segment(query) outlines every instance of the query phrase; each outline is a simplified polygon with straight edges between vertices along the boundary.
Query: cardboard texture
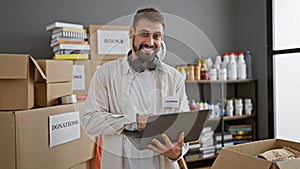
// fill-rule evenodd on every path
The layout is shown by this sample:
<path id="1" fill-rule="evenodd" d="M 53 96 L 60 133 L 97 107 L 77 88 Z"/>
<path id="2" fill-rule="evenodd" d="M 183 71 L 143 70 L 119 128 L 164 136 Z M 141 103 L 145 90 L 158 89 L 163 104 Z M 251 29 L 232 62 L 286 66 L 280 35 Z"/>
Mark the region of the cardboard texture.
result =
<path id="1" fill-rule="evenodd" d="M 53 115 L 60 114 L 68 112 L 79 111 L 82 117 L 84 107 L 84 103 L 76 103 L 78 104 L 65 105 L 29 110 L 0 112 L 0 130 L 1 134 L 0 143 L 0 168 L 3 169 L 66 169 L 74 167 L 78 169 L 74 166 L 82 166 L 81 169 L 88 164 L 81 164 L 92 159 L 94 155 L 95 139 L 87 135 L 81 127 L 81 134 L 80 138 L 51 148 L 49 146 L 49 131 L 48 116 Z"/>
<path id="2" fill-rule="evenodd" d="M 96 71 L 97 67 L 111 61 L 114 61 L 112 60 L 91 60 L 91 78 Z"/>
<path id="3" fill-rule="evenodd" d="M 220 153 L 217 157 L 213 164 L 212 169 L 294 169 L 299 168 L 300 164 L 300 158 L 281 161 L 275 162 L 269 161 L 261 158 L 257 158 L 257 155 L 266 151 L 274 149 L 282 148 L 283 146 L 287 146 L 300 151 L 300 143 L 293 142 L 285 140 L 277 139 L 268 139 L 270 140 L 265 140 L 248 143 L 242 144 L 237 145 L 223 148 Z"/>
<path id="4" fill-rule="evenodd" d="M 60 97 L 68 95 L 71 95 L 73 91 L 72 90 L 72 82 L 63 82 L 61 83 L 35 83 L 35 106 L 38 107 L 52 106 L 59 105 L 60 103 Z"/>
<path id="5" fill-rule="evenodd" d="M 91 160 L 84 162 L 77 165 L 69 169 L 93 169 L 92 162 L 92 160 Z"/>
<path id="6" fill-rule="evenodd" d="M 72 81 L 72 61 L 66 60 L 37 60 L 37 62 L 43 71 L 47 79 L 42 78 L 40 74 L 38 73 L 35 74 L 35 82 L 46 83 L 68 82 Z"/>
<path id="7" fill-rule="evenodd" d="M 119 58 L 122 57 L 127 54 L 127 52 L 123 54 L 115 55 L 108 54 L 102 55 L 98 54 L 97 43 L 97 30 L 113 30 L 117 31 L 119 30 L 123 31 L 127 31 L 129 30 L 129 26 L 125 26 L 109 25 L 89 25 L 88 29 L 89 31 L 90 36 L 89 41 L 91 49 L 91 60 L 114 60 Z"/>
<path id="8" fill-rule="evenodd" d="M 0 110 L 20 110 L 29 109 L 34 107 L 34 77 L 35 69 L 37 69 L 37 73 L 39 73 L 42 78 L 46 79 L 46 77 L 36 61 L 28 54 L 0 54 Z"/>
<path id="9" fill-rule="evenodd" d="M 82 89 L 83 90 L 75 90 L 77 89 L 73 87 L 73 94 L 76 94 L 78 97 L 78 99 L 82 97 L 79 96 L 86 96 L 88 92 L 90 82 L 91 78 L 91 65 L 90 60 L 75 60 L 77 61 L 73 61 L 73 66 L 83 66 L 84 68 L 84 72 L 77 72 L 79 71 L 73 68 L 73 86 L 78 86 L 78 84 L 74 84 L 79 82 L 80 83 L 84 80 L 84 84 L 80 84 L 82 85 L 84 85 Z"/>

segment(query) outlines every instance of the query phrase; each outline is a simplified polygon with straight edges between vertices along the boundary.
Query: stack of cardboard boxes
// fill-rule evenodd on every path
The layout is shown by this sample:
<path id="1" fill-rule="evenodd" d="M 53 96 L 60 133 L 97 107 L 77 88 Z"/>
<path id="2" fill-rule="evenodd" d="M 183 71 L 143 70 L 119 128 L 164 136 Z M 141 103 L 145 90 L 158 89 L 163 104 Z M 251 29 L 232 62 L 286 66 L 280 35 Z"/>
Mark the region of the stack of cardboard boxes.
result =
<path id="1" fill-rule="evenodd" d="M 36 169 L 41 168 L 45 169 L 62 168 L 75 168 L 87 166 L 94 155 L 95 142 L 95 138 L 88 136 L 80 125 L 80 121 L 84 107 L 84 103 L 79 103 L 64 105 L 58 105 L 57 99 L 65 95 L 72 94 L 72 61 L 42 60 L 36 61 L 30 55 L 16 54 L 0 54 L 0 131 L 1 135 L 0 144 L 0 168 L 19 169 Z M 53 136 L 52 133 L 53 128 L 49 118 L 56 115 L 63 115 L 72 112 L 77 112 L 79 116 L 76 124 L 80 133 L 79 137 L 54 146 L 49 146 Z M 60 132 L 64 133 L 64 128 Z"/>
<path id="2" fill-rule="evenodd" d="M 93 168 L 92 161 L 94 155 L 96 138 L 87 135 L 80 124 L 84 109 L 84 102 L 87 97 L 90 79 L 99 65 L 125 56 L 129 49 L 128 26 L 109 26 L 91 25 L 89 29 L 93 34 L 90 39 L 92 49 L 91 54 L 91 60 L 36 60 L 31 56 L 27 54 L 0 54 L 0 131 L 1 135 L 0 144 L 0 168 L 19 169 L 54 169 L 82 169 Z M 60 97 L 76 94 L 78 102 L 71 104 L 62 105 Z M 64 134 L 65 130 L 70 130 L 64 126 L 73 127 L 74 133 L 79 133 L 79 137 L 69 136 L 74 139 L 69 139 L 63 138 L 69 134 Z M 62 121 L 70 114 L 75 115 L 75 120 L 72 121 L 74 125 L 63 125 L 66 124 L 72 124 L 67 121 Z M 110 49 L 108 53 L 102 47 Z M 56 123 L 57 119 L 63 120 Z"/>

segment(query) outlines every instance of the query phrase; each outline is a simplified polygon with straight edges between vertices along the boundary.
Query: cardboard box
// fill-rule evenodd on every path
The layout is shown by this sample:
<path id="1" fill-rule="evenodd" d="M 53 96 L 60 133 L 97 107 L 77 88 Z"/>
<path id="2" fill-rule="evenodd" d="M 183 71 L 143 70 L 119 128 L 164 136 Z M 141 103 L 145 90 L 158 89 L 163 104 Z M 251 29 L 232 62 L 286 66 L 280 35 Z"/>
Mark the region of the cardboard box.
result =
<path id="1" fill-rule="evenodd" d="M 68 95 L 71 95 L 73 91 L 72 90 L 72 82 L 70 81 L 71 82 L 52 83 L 35 83 L 35 106 L 38 107 L 52 106 L 59 105 L 60 103 L 60 97 Z"/>
<path id="2" fill-rule="evenodd" d="M 0 168 L 3 169 L 67 169 L 87 161 L 93 159 L 95 147 L 95 138 L 88 136 L 80 126 L 80 138 L 63 144 L 52 147 L 48 147 L 50 143 L 49 138 L 49 116 L 70 112 L 79 111 L 81 117 L 84 107 L 84 103 L 76 103 L 78 104 L 65 105 L 29 110 L 0 112 L 0 131 L 1 135 L 0 142 Z"/>
<path id="3" fill-rule="evenodd" d="M 89 161 L 84 162 L 77 165 L 69 169 L 94 169 L 93 164 L 93 160 L 89 160 Z"/>
<path id="4" fill-rule="evenodd" d="M 99 66 L 108 62 L 109 62 L 114 60 L 91 60 L 91 78 L 96 71 Z"/>
<path id="5" fill-rule="evenodd" d="M 83 97 L 86 97 L 88 91 L 91 78 L 91 69 L 90 60 L 75 60 L 77 61 L 73 61 L 73 81 L 72 79 L 73 85 L 73 93 L 77 95 L 78 100 Z"/>
<path id="6" fill-rule="evenodd" d="M 287 146 L 300 151 L 300 143 L 285 140 L 277 139 L 268 139 L 270 140 L 265 140 L 242 144 L 237 145 L 223 148 L 220 153 L 217 157 L 213 164 L 212 169 L 295 169 L 300 167 L 300 158 L 281 161 L 274 162 L 263 159 L 257 157 L 258 154 L 274 149 L 283 148 L 283 146 Z"/>
<path id="7" fill-rule="evenodd" d="M 116 59 L 122 57 L 128 53 L 129 49 L 130 49 L 131 41 L 128 34 L 129 28 L 129 26 L 109 25 L 89 25 L 89 41 L 91 49 L 91 60 L 111 60 Z"/>
<path id="8" fill-rule="evenodd" d="M 35 68 L 39 71 L 37 71 L 45 80 L 46 78 L 43 72 L 36 61 L 28 54 L 0 54 L 0 110 L 20 110 L 29 109 L 34 107 L 34 78 Z"/>
<path id="9" fill-rule="evenodd" d="M 68 82 L 72 81 L 72 65 L 73 65 L 72 61 L 66 60 L 37 60 L 37 62 L 43 71 L 47 79 L 42 78 L 40 74 L 38 73 L 36 73 L 35 80 L 35 82 L 46 83 Z"/>

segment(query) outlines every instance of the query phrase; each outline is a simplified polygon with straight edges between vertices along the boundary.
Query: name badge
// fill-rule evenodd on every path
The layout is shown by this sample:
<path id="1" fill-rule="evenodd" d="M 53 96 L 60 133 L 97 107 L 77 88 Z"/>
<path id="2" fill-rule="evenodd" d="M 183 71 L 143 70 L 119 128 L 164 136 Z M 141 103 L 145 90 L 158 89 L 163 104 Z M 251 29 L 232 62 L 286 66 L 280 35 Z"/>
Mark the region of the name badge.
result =
<path id="1" fill-rule="evenodd" d="M 179 98 L 174 96 L 168 96 L 164 98 L 164 108 L 179 108 Z"/>

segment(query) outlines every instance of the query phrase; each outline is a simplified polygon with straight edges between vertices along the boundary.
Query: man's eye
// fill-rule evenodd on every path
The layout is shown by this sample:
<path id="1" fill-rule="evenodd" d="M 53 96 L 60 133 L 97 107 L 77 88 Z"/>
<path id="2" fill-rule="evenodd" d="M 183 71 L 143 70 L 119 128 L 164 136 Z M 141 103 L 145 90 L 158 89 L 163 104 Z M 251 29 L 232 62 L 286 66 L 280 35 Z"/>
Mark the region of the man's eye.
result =
<path id="1" fill-rule="evenodd" d="M 153 37 L 153 39 L 157 40 L 161 38 L 161 34 L 154 34 Z"/>
<path id="2" fill-rule="evenodd" d="M 147 37 L 148 35 L 148 33 L 141 33 L 139 34 L 143 37 Z"/>

